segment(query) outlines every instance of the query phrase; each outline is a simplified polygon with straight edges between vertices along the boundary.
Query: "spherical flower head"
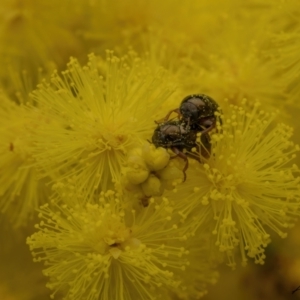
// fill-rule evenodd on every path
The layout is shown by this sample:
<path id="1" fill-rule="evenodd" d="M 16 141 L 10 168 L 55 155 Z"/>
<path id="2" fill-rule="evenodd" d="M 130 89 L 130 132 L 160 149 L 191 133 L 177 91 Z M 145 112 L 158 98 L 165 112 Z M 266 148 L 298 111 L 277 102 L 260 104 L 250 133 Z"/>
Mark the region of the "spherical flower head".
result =
<path id="1" fill-rule="evenodd" d="M 187 174 L 188 178 L 186 183 L 178 187 L 177 198 L 183 200 L 177 204 L 182 206 L 180 213 L 183 222 L 189 222 L 191 226 L 191 232 L 195 232 L 198 228 L 211 228 L 212 237 L 219 250 L 227 254 L 230 266 L 235 267 L 236 249 L 240 250 L 242 263 L 246 263 L 248 256 L 255 259 L 255 263 L 263 263 L 264 257 L 264 249 L 270 241 L 270 229 L 282 237 L 286 236 L 285 230 L 295 223 L 295 217 L 299 216 L 300 200 L 299 173 L 297 167 L 291 163 L 299 149 L 290 139 L 292 132 L 291 128 L 282 124 L 273 127 L 274 115 L 259 109 L 260 105 L 256 104 L 251 112 L 246 112 L 243 108 L 231 106 L 231 112 L 222 116 L 222 125 L 217 126 L 218 131 L 211 136 L 211 157 L 204 165 L 190 159 L 190 167 Z"/>
<path id="2" fill-rule="evenodd" d="M 266 19 L 255 14 L 251 14 L 246 17 L 241 17 L 235 18 L 230 13 L 226 19 L 218 33 L 219 39 L 208 39 L 183 66 L 178 74 L 178 80 L 182 85 L 183 91 L 202 91 L 217 100 L 220 105 L 225 111 L 226 107 L 226 98 L 230 104 L 241 105 L 244 98 L 260 101 L 264 109 L 274 110 L 275 109 L 282 109 L 281 118 L 289 103 L 285 90 L 287 82 L 287 78 L 281 76 L 270 55 L 275 52 L 269 49 L 266 45 L 270 38 L 266 23 Z M 252 107 L 254 101 L 246 103 Z M 257 19 L 253 25 L 253 18 Z M 224 40 L 229 42 L 225 45 Z"/>
<path id="3" fill-rule="evenodd" d="M 90 54 L 88 65 L 84 67 L 80 66 L 77 60 L 72 58 L 66 71 L 61 76 L 55 73 L 50 84 L 46 83 L 41 85 L 38 90 L 33 92 L 33 99 L 41 108 L 48 119 L 59 121 L 63 125 L 59 130 L 45 126 L 39 130 L 35 143 L 36 147 L 35 154 L 37 164 L 46 174 L 56 169 L 61 175 L 54 180 L 68 179 L 74 180 L 79 183 L 81 189 L 86 191 L 87 196 L 97 189 L 104 190 L 112 187 L 114 182 L 119 182 L 121 174 L 120 170 L 129 150 L 145 141 L 153 133 L 155 116 L 160 106 L 170 97 L 172 88 L 167 75 L 160 67 L 140 59 L 131 51 L 128 56 L 119 59 L 108 51 L 107 61 Z"/>
<path id="4" fill-rule="evenodd" d="M 151 200 L 148 207 L 137 211 L 129 207 L 123 197 L 112 191 L 101 192 L 98 203 L 81 205 L 69 206 L 61 202 L 51 207 L 47 204 L 41 207 L 39 215 L 41 222 L 36 227 L 38 231 L 27 240 L 35 260 L 45 262 L 44 274 L 50 277 L 49 288 L 53 290 L 53 295 L 59 291 L 65 293 L 67 299 L 160 299 L 160 295 L 179 285 L 184 274 L 184 268 L 188 265 L 187 256 L 189 252 L 185 247 L 185 240 L 180 229 L 172 219 L 173 207 L 166 198 L 159 202 Z"/>
<path id="5" fill-rule="evenodd" d="M 39 68 L 47 69 L 53 71 L 54 66 L 59 67 L 66 63 L 70 55 L 76 55 L 80 50 L 80 45 L 78 39 L 74 34 L 75 28 L 75 14 L 78 4 L 67 0 L 63 4 L 58 1 L 44 1 L 28 0 L 24 1 L 14 0 L 4 0 L 1 2 L 0 13 L 1 22 L 0 27 L 0 58 L 2 67 L 0 73 L 0 78 L 7 88 L 7 67 L 15 69 L 20 74 L 24 69 L 30 73 L 35 85 L 38 79 L 37 70 Z"/>
<path id="6" fill-rule="evenodd" d="M 5 213 L 14 226 L 18 227 L 25 224 L 33 215 L 35 211 L 45 200 L 50 191 L 46 184 L 49 178 L 39 179 L 38 173 L 33 166 L 34 162 L 32 155 L 32 137 L 34 136 L 36 128 L 42 124 L 45 120 L 41 116 L 38 110 L 27 110 L 24 106 L 15 104 L 2 94 L 0 96 L 0 132 L 1 136 L 0 145 L 0 170 L 0 212 Z"/>
<path id="7" fill-rule="evenodd" d="M 294 30 L 294 26 L 290 24 L 293 30 L 288 30 L 277 32 L 272 35 L 271 46 L 274 52 L 274 67 L 280 75 L 284 78 L 285 82 L 285 91 L 288 96 L 289 104 L 293 104 L 292 109 L 295 105 L 299 109 L 299 102 L 300 90 L 298 80 L 300 69 L 300 65 L 298 57 L 299 42 L 300 36 L 300 24 L 299 22 Z M 300 13 L 298 8 L 297 16 Z"/>
<path id="8" fill-rule="evenodd" d="M 293 0 L 289 1 L 283 1 L 278 5 L 274 5 L 270 14 L 268 14 L 270 35 L 268 41 L 268 48 L 265 49 L 266 54 L 271 60 L 273 64 L 272 67 L 276 73 L 277 77 L 281 77 L 283 81 L 287 98 L 287 103 L 292 105 L 292 109 L 289 113 L 293 114 L 295 105 L 299 109 L 299 95 L 300 97 L 299 78 L 300 66 L 298 53 L 300 36 L 300 24 L 298 16 L 299 16 L 300 10 L 299 4 L 297 0 Z M 298 120 L 295 118 L 290 118 L 291 122 Z M 297 126 L 297 123 L 290 123 Z"/>

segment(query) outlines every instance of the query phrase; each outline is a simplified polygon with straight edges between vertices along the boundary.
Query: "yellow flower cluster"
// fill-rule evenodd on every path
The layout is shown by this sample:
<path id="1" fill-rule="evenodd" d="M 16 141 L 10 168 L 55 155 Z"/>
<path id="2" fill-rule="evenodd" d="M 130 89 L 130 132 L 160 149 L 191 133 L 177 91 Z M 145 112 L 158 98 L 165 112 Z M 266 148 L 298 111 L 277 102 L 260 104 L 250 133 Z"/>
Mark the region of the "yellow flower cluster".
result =
<path id="1" fill-rule="evenodd" d="M 47 267 L 43 273 L 51 279 L 48 286 L 53 292 L 52 297 L 59 291 L 65 291 L 68 299 L 148 299 L 161 298 L 167 289 L 176 290 L 180 293 L 184 293 L 190 284 L 190 279 L 184 279 L 184 275 L 187 270 L 191 272 L 193 280 L 202 282 L 200 286 L 192 286 L 195 295 L 200 295 L 206 292 L 204 282 L 216 281 L 217 273 L 211 270 L 212 265 L 206 261 L 209 253 L 209 246 L 193 245 L 191 252 L 188 248 L 183 247 L 187 243 L 183 228 L 179 228 L 176 221 L 172 219 L 173 207 L 165 197 L 160 203 L 152 199 L 147 209 L 137 211 L 123 204 L 129 201 L 113 191 L 101 192 L 95 204 L 89 202 L 84 206 L 76 204 L 71 207 L 62 203 L 55 204 L 52 208 L 47 204 L 41 207 L 39 215 L 42 220 L 36 227 L 38 231 L 29 238 L 27 242 L 32 250 L 35 261 L 47 261 Z M 198 264 L 194 265 L 192 258 L 196 256 Z"/>
<path id="2" fill-rule="evenodd" d="M 13 226 L 18 227 L 27 222 L 34 214 L 34 210 L 38 208 L 41 203 L 45 202 L 50 193 L 50 189 L 47 185 L 49 178 L 40 178 L 36 169 L 32 167 L 34 160 L 32 154 L 32 138 L 37 128 L 47 121 L 41 116 L 39 109 L 28 110 L 23 106 L 19 106 L 13 102 L 2 92 L 0 95 L 0 132 L 1 136 L 0 147 L 1 158 L 0 161 L 0 197 L 0 212 L 7 214 L 7 218 L 12 221 Z M 53 128 L 56 127 L 52 124 Z"/>
<path id="3" fill-rule="evenodd" d="M 61 124 L 61 128 L 54 128 L 51 124 L 40 127 L 34 140 L 35 144 L 34 156 L 36 160 L 36 167 L 49 176 L 55 172 L 54 180 L 76 180 L 82 190 L 85 190 L 87 195 L 98 189 L 103 190 L 113 187 L 113 183 L 120 180 L 120 171 L 129 149 L 142 143 L 151 134 L 153 120 L 143 117 L 148 113 L 155 115 L 159 109 L 172 93 L 172 85 L 164 71 L 140 59 L 133 53 L 120 59 L 109 52 L 106 61 L 98 60 L 94 55 L 90 55 L 88 66 L 81 67 L 76 59 L 72 59 L 62 76 L 54 73 L 51 80 L 51 84 L 43 83 L 32 94 L 33 103 L 37 103 L 46 118 Z"/>
<path id="4" fill-rule="evenodd" d="M 228 257 L 228 262 L 231 267 L 236 266 L 237 250 L 241 255 L 241 260 L 244 265 L 247 261 L 247 257 L 253 257 L 256 263 L 264 264 L 264 249 L 270 242 L 270 234 L 267 229 L 268 228 L 276 232 L 280 237 L 286 237 L 285 229 L 294 224 L 296 218 L 299 214 L 300 197 L 299 182 L 299 171 L 296 165 L 292 163 L 299 148 L 290 139 L 293 129 L 280 123 L 275 128 L 271 128 L 275 115 L 261 110 L 256 102 L 252 111 L 248 112 L 241 107 L 230 105 L 230 114 L 221 116 L 223 125 L 219 127 L 219 131 L 212 136 L 212 147 L 210 159 L 203 165 L 193 161 L 188 172 L 189 180 L 177 188 L 176 197 L 182 199 L 180 213 L 183 222 L 191 223 L 189 232 L 195 233 L 210 228 L 212 240 L 221 252 L 225 252 Z"/>
<path id="5" fill-rule="evenodd" d="M 68 1 L 4 0 L 0 5 L 0 189 L 1 235 L 4 240 L 6 226 L 24 241 L 25 235 L 35 262 L 44 262 L 43 272 L 52 298 L 73 300 L 200 299 L 206 295 L 209 285 L 216 283 L 223 263 L 234 269 L 239 264 L 246 266 L 248 261 L 263 265 L 267 255 L 265 249 L 277 235 L 283 239 L 300 215 L 300 184 L 297 153 L 299 149 L 298 120 L 299 108 L 299 43 L 300 29 L 298 1 L 247 0 L 243 2 L 235 0 L 165 0 Z M 199 94 L 210 95 L 220 105 L 212 111 L 208 102 L 199 100 Z M 0 274 L 0 296 L 14 280 Z M 4 265 L 18 253 L 5 258 L 0 249 L 0 264 Z M 184 107 L 181 102 L 187 95 L 198 95 Z M 29 298 L 49 298 L 32 289 Z M 15 240 L 10 234 L 6 243 L 13 248 Z M 38 224 L 33 228 L 31 219 Z"/>

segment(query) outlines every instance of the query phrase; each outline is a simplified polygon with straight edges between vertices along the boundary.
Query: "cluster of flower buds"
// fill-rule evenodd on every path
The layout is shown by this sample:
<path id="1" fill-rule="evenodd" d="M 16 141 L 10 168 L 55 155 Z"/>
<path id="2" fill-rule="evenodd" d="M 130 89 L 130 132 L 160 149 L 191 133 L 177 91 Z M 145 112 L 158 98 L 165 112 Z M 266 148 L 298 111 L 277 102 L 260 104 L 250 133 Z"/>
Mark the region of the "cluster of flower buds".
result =
<path id="1" fill-rule="evenodd" d="M 127 190 L 134 192 L 137 197 L 141 201 L 143 206 L 148 206 L 150 198 L 156 196 L 162 196 L 164 189 L 170 190 L 175 188 L 180 181 L 181 173 L 175 161 L 170 160 L 170 156 L 166 149 L 162 148 L 156 148 L 151 144 L 146 144 L 141 148 L 136 148 L 131 151 L 128 156 L 127 165 L 124 171 L 125 177 L 125 185 Z"/>

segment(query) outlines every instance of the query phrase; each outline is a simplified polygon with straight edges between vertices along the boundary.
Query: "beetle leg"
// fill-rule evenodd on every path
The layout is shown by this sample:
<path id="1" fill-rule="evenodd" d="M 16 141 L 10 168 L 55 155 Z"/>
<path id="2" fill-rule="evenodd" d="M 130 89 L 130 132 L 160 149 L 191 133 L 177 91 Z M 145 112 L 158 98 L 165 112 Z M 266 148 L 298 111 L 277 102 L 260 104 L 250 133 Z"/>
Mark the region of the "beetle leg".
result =
<path id="1" fill-rule="evenodd" d="M 216 127 L 216 120 L 214 118 L 211 118 L 207 119 L 201 121 L 203 122 L 200 122 L 200 126 L 202 126 L 206 128 L 202 131 L 201 132 L 202 135 L 206 134 L 214 128 Z M 207 125 L 210 127 L 206 127 Z"/>
<path id="2" fill-rule="evenodd" d="M 177 113 L 180 118 L 181 114 L 180 111 L 177 107 L 177 109 L 174 109 L 169 112 L 166 116 L 166 117 L 157 121 L 153 121 L 157 124 L 164 123 L 168 121 L 170 116 L 173 112 Z"/>
<path id="3" fill-rule="evenodd" d="M 204 136 L 201 132 L 200 142 L 197 146 L 198 150 L 198 152 L 202 158 L 208 159 L 210 157 L 211 149 L 210 136 L 208 134 L 204 134 Z"/>
<path id="4" fill-rule="evenodd" d="M 201 132 L 202 135 L 206 134 L 212 130 L 212 129 L 216 127 L 215 126 L 213 123 L 211 126 L 207 128 L 202 131 Z"/>
<path id="5" fill-rule="evenodd" d="M 186 172 L 185 172 L 188 168 L 188 159 L 186 155 L 182 152 L 177 149 L 179 148 L 173 147 L 170 149 L 177 155 L 173 157 L 176 157 L 177 156 L 183 159 L 184 161 L 185 159 L 185 165 L 182 171 L 184 175 L 183 183 L 184 182 L 186 181 Z"/>
<path id="6" fill-rule="evenodd" d="M 165 122 L 169 119 L 170 115 L 174 112 L 178 114 L 179 118 L 181 115 L 180 111 L 177 107 L 176 109 L 171 110 L 166 116 L 164 119 Z"/>

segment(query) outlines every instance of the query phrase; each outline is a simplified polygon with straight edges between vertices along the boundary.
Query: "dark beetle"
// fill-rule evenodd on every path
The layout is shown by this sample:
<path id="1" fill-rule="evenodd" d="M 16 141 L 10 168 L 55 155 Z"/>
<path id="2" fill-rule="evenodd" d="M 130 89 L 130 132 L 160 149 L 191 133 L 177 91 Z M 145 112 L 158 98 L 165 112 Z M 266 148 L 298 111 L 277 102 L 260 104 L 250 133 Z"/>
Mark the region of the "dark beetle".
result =
<path id="1" fill-rule="evenodd" d="M 184 178 L 183 183 L 186 179 L 186 171 L 188 167 L 188 162 L 187 155 L 198 160 L 200 159 L 199 152 L 204 157 L 209 157 L 210 149 L 210 139 L 208 134 L 201 135 L 201 146 L 196 142 L 197 136 L 197 131 L 188 129 L 184 120 L 178 120 L 176 121 L 169 121 L 162 123 L 158 124 L 157 128 L 156 128 L 152 137 L 152 143 L 157 147 L 162 147 L 167 149 L 171 149 L 176 155 L 174 157 L 180 156 L 179 157 L 185 160 L 185 165 L 183 169 Z M 192 148 L 197 148 L 197 153 L 192 152 Z M 184 148 L 188 153 L 183 153 Z"/>
<path id="2" fill-rule="evenodd" d="M 152 139 L 153 144 L 157 147 L 170 148 L 175 147 L 181 150 L 185 148 L 188 149 L 195 147 L 196 137 L 197 132 L 189 130 L 187 130 L 185 122 L 179 120 L 174 121 L 168 121 L 163 123 L 159 123 L 153 134 Z"/>
<path id="3" fill-rule="evenodd" d="M 176 112 L 186 124 L 186 126 L 190 128 L 190 130 L 195 131 L 202 132 L 200 133 L 205 134 L 212 130 L 216 125 L 217 120 L 215 114 L 218 110 L 219 106 L 212 98 L 204 94 L 195 94 L 187 96 L 183 99 L 181 103 L 179 108 L 170 111 L 164 119 L 164 121 L 167 121 L 172 112 Z"/>

